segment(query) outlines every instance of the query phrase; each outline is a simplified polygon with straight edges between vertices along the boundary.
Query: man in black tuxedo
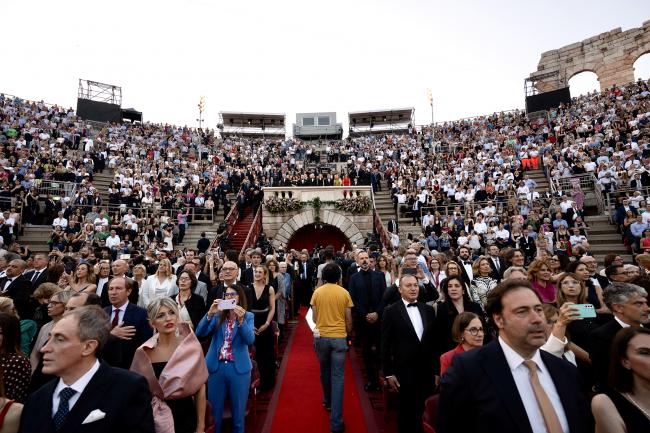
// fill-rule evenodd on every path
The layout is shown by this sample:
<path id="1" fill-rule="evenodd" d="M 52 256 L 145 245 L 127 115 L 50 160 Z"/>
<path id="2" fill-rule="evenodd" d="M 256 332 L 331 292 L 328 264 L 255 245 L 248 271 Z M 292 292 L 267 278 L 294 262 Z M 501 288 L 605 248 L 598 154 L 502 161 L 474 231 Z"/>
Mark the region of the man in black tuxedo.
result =
<path id="1" fill-rule="evenodd" d="M 109 282 L 108 289 L 109 300 L 111 305 L 104 309 L 111 319 L 111 334 L 119 338 L 110 341 L 106 348 L 106 354 L 108 358 L 112 359 L 115 367 L 129 369 L 135 352 L 138 347 L 152 336 L 153 332 L 148 320 L 146 310 L 128 301 L 132 290 L 130 280 L 123 277 L 115 277 Z"/>
<path id="2" fill-rule="evenodd" d="M 253 283 L 253 271 L 255 267 L 259 266 L 262 262 L 262 254 L 260 250 L 252 250 L 250 253 L 251 264 L 241 271 L 241 276 L 240 281 L 243 285 L 247 286 Z"/>
<path id="3" fill-rule="evenodd" d="M 370 269 L 368 252 L 360 251 L 357 255 L 357 266 L 359 271 L 352 275 L 348 283 L 348 289 L 354 305 L 352 309 L 353 321 L 356 337 L 361 341 L 366 374 L 368 382 L 365 386 L 366 391 L 379 390 L 379 378 L 378 374 L 380 341 L 381 331 L 380 322 L 384 307 L 383 297 L 386 289 L 386 283 L 385 276 L 381 273 Z"/>
<path id="4" fill-rule="evenodd" d="M 313 287 L 314 267 L 313 263 L 309 258 L 308 251 L 304 250 L 300 254 L 298 264 L 296 283 L 296 298 L 294 301 L 294 315 L 298 315 L 298 310 L 301 304 L 307 306 L 308 306 L 311 298 Z"/>
<path id="5" fill-rule="evenodd" d="M 503 273 L 507 267 L 506 261 L 500 256 L 500 249 L 496 244 L 492 244 L 487 249 L 489 260 L 490 265 L 492 269 L 490 276 L 500 282 L 503 277 Z"/>
<path id="6" fill-rule="evenodd" d="M 30 281 L 32 287 L 32 291 L 36 289 L 39 285 L 47 281 L 48 275 L 48 266 L 49 262 L 48 257 L 45 253 L 36 253 L 34 256 L 33 263 L 34 269 L 31 271 L 25 274 Z"/>
<path id="7" fill-rule="evenodd" d="M 75 433 L 79 432 L 100 433 L 151 433 L 155 432 L 149 387 L 144 377 L 127 371 L 111 367 L 97 359 L 97 353 L 101 351 L 109 337 L 108 317 L 98 306 L 78 308 L 65 314 L 52 328 L 50 339 L 42 349 L 44 364 L 43 373 L 59 377 L 45 385 L 28 397 L 22 412 L 20 426 L 20 433 Z"/>
<path id="8" fill-rule="evenodd" d="M 455 355 L 451 366 L 442 377 L 436 431 L 440 433 L 458 432 L 469 433 L 481 432 L 520 433 L 531 433 L 540 431 L 582 433 L 593 432 L 587 401 L 581 391 L 577 369 L 567 361 L 538 349 L 547 341 L 544 330 L 545 320 L 541 299 L 526 279 L 510 279 L 502 282 L 488 294 L 487 311 L 500 337 L 484 347 Z"/>
<path id="9" fill-rule="evenodd" d="M 528 229 L 525 227 L 522 231 L 522 235 L 518 242 L 518 248 L 524 252 L 525 258 L 526 263 L 529 263 L 535 258 L 537 250 L 535 240 L 530 234 Z"/>
<path id="10" fill-rule="evenodd" d="M 414 275 L 402 274 L 399 289 L 401 300 L 385 308 L 381 324 L 381 356 L 383 371 L 389 387 L 393 390 L 399 392 L 398 415 L 398 433 L 422 433 L 422 415 L 426 398 L 433 394 L 435 381 L 434 373 L 438 363 L 439 355 L 435 353 L 434 334 L 435 312 L 431 306 L 417 301 L 419 293 L 418 279 Z"/>
<path id="11" fill-rule="evenodd" d="M 471 251 L 469 247 L 465 246 L 461 246 L 458 250 L 458 255 L 454 260 L 459 264 L 461 275 L 467 286 L 469 286 L 474 277 L 472 268 L 473 262 L 471 255 Z"/>
<path id="12" fill-rule="evenodd" d="M 32 319 L 36 305 L 31 296 L 34 291 L 30 279 L 24 273 L 26 266 L 26 261 L 19 259 L 15 259 L 10 261 L 6 269 L 6 276 L 0 279 L 0 289 L 2 296 L 6 296 L 12 298 L 17 312 L 22 319 Z"/>
<path id="13" fill-rule="evenodd" d="M 100 298 L 102 303 L 102 307 L 106 307 L 110 305 L 108 298 L 108 283 L 110 279 L 111 265 L 109 260 L 102 260 L 97 264 L 98 270 L 96 273 L 96 293 Z"/>
<path id="14" fill-rule="evenodd" d="M 615 317 L 607 323 L 593 330 L 590 335 L 590 344 L 589 351 L 597 387 L 600 391 L 605 391 L 607 387 L 612 342 L 617 332 L 626 327 L 638 327 L 647 322 L 650 310 L 648 306 L 647 291 L 641 287 L 629 283 L 615 282 L 607 286 L 603 292 L 604 301 Z"/>

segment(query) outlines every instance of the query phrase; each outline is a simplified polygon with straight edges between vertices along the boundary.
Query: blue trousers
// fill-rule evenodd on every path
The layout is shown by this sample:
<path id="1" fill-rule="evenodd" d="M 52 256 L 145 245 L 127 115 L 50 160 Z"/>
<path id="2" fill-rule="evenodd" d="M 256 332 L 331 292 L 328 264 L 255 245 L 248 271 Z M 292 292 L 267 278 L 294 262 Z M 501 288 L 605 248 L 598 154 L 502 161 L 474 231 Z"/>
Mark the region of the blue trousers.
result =
<path id="1" fill-rule="evenodd" d="M 208 381 L 208 399 L 211 403 L 215 420 L 215 433 L 220 433 L 225 399 L 228 395 L 231 403 L 232 421 L 232 433 L 243 433 L 245 428 L 245 416 L 251 378 L 250 372 L 241 374 L 236 371 L 232 362 L 220 362 L 220 367 L 216 373 L 210 374 Z"/>
<path id="2" fill-rule="evenodd" d="M 314 339 L 314 346 L 320 365 L 320 377 L 323 390 L 323 402 L 326 406 L 331 407 L 330 424 L 330 430 L 335 431 L 343 429 L 343 408 L 345 355 L 348 349 L 346 338 L 336 338 L 320 337 Z"/>

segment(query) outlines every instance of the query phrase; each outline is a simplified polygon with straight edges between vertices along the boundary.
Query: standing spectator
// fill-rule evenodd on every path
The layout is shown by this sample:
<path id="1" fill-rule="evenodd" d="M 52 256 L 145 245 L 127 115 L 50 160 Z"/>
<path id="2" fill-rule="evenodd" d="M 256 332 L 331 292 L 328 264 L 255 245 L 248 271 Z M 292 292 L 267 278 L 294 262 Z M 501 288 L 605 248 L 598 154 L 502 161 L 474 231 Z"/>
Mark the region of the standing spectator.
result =
<path id="1" fill-rule="evenodd" d="M 132 289 L 131 282 L 123 277 L 116 277 L 109 282 L 108 291 L 110 306 L 105 308 L 106 313 L 110 315 L 111 334 L 118 338 L 109 341 L 109 345 L 106 349 L 115 359 L 114 366 L 126 369 L 130 367 L 136 349 L 143 343 L 152 336 L 152 330 L 147 318 L 146 310 L 128 301 Z"/>
<path id="2" fill-rule="evenodd" d="M 538 431 L 584 433 L 590 431 L 588 408 L 584 396 L 580 394 L 577 370 L 567 362 L 538 349 L 546 342 L 544 326 L 544 317 L 541 300 L 526 280 L 505 280 L 491 292 L 488 298 L 488 313 L 499 333 L 499 339 L 481 348 L 456 357 L 442 380 L 436 431 L 441 433 L 456 432 L 486 432 L 495 430 L 505 433 L 527 431 Z M 489 407 L 479 411 L 468 411 L 467 407 L 477 401 L 486 402 Z"/>
<path id="3" fill-rule="evenodd" d="M 611 344 L 617 332 L 621 329 L 629 327 L 638 327 L 647 322 L 650 311 L 647 299 L 647 290 L 633 284 L 616 282 L 609 285 L 603 293 L 605 303 L 613 313 L 614 319 L 591 331 L 589 353 L 592 361 L 597 387 L 603 391 L 608 389 L 607 384 L 611 354 Z"/>
<path id="4" fill-rule="evenodd" d="M 344 370 L 345 364 L 345 354 L 348 349 L 346 336 L 352 331 L 352 317 L 351 310 L 353 306 L 352 300 L 348 292 L 338 284 L 341 278 L 341 268 L 333 262 L 323 268 L 322 276 L 325 284 L 316 289 L 310 302 L 316 327 L 314 331 L 314 345 L 319 360 L 323 393 L 323 404 L 327 410 L 331 410 L 330 421 L 330 432 L 335 433 L 342 433 L 345 429 L 343 422 Z"/>
<path id="5" fill-rule="evenodd" d="M 253 313 L 246 312 L 247 300 L 242 287 L 238 283 L 227 287 L 224 292 L 224 297 L 215 299 L 196 329 L 196 334 L 200 339 L 212 335 L 210 346 L 205 359 L 209 372 L 208 383 L 208 398 L 211 404 L 215 421 L 215 433 L 220 433 L 225 400 L 228 395 L 231 403 L 233 433 L 244 433 L 244 422 L 251 378 L 252 365 L 248 349 L 255 341 Z M 218 306 L 221 301 L 235 299 L 237 303 L 233 309 L 219 310 Z"/>
<path id="6" fill-rule="evenodd" d="M 60 433 L 68 433 L 84 431 L 100 431 L 155 433 L 151 403 L 151 396 L 146 381 L 142 376 L 100 363 L 96 354 L 103 349 L 109 335 L 108 317 L 99 307 L 91 306 L 77 309 L 66 314 L 52 329 L 52 337 L 43 348 L 44 361 L 44 373 L 59 377 L 45 385 L 29 397 L 22 412 L 20 431 L 24 433 L 40 433 L 46 431 L 56 431 Z M 92 419 L 101 425 L 81 427 Z"/>
<path id="7" fill-rule="evenodd" d="M 275 288 L 269 285 L 269 279 L 267 267 L 258 265 L 253 268 L 254 274 L 254 278 L 250 288 L 253 295 L 253 299 L 249 309 L 254 314 L 256 359 L 259 369 L 261 382 L 260 389 L 265 390 L 271 389 L 275 383 L 275 344 L 272 323 L 275 312 Z"/>
<path id="8" fill-rule="evenodd" d="M 210 246 L 210 242 L 211 241 L 206 238 L 206 233 L 201 231 L 200 238 L 197 242 L 197 249 L 199 253 L 206 253 Z"/>
<path id="9" fill-rule="evenodd" d="M 354 327 L 356 336 L 361 342 L 366 376 L 368 381 L 364 387 L 366 391 L 379 391 L 379 352 L 381 336 L 381 318 L 384 308 L 383 296 L 386 289 L 386 283 L 385 276 L 380 272 L 371 269 L 369 265 L 369 257 L 367 251 L 359 251 L 356 259 L 358 271 L 349 278 L 348 287 L 354 306 L 352 310 Z"/>
<path id="10" fill-rule="evenodd" d="M 21 346 L 21 332 L 19 319 L 14 315 L 2 312 L 0 315 L 0 331 L 2 334 L 2 340 L 0 343 L 0 370 L 4 392 L 3 396 L 11 400 L 21 403 L 25 401 L 30 384 L 31 372 L 32 372 L 29 359 L 22 353 Z"/>
<path id="11" fill-rule="evenodd" d="M 485 330 L 482 322 L 478 315 L 470 312 L 465 312 L 458 315 L 454 320 L 452 328 L 452 339 L 459 344 L 457 347 L 441 355 L 440 360 L 440 377 L 442 377 L 447 369 L 451 364 L 453 359 L 456 354 L 464 352 L 481 347 L 483 344 L 485 334 Z"/>
<path id="12" fill-rule="evenodd" d="M 296 298 L 294 301 L 294 316 L 297 316 L 300 305 L 309 305 L 310 298 L 312 294 L 314 272 L 314 264 L 309 258 L 308 252 L 305 250 L 300 253 L 300 258 L 297 262 L 297 274 L 298 276 L 296 280 Z"/>
<path id="13" fill-rule="evenodd" d="M 208 371 L 200 344 L 187 322 L 182 320 L 176 303 L 168 298 L 158 298 L 150 303 L 147 312 L 149 320 L 156 331 L 155 335 L 136 350 L 131 370 L 144 376 L 147 380 L 153 396 L 152 405 L 157 432 L 192 433 L 205 431 L 206 394 L 205 385 L 208 378 Z"/>
<path id="14" fill-rule="evenodd" d="M 400 300 L 386 308 L 382 318 L 382 330 L 381 353 L 383 371 L 390 389 L 399 393 L 398 420 L 398 432 L 403 433 L 415 433 L 423 431 L 421 418 L 426 398 L 434 392 L 434 373 L 437 369 L 437 357 L 434 353 L 434 335 L 435 313 L 432 307 L 418 301 L 419 289 L 418 279 L 414 275 L 406 274 L 401 276 L 399 283 Z"/>
<path id="15" fill-rule="evenodd" d="M 647 350 L 650 345 L 650 330 L 640 327 L 631 327 L 617 332 L 612 345 L 613 362 L 610 373 L 610 385 L 612 389 L 606 394 L 599 394 L 592 399 L 592 410 L 596 423 L 596 432 L 626 433 L 650 431 L 650 417 L 648 417 L 647 409 L 650 403 L 647 392 L 647 377 L 648 371 Z"/>

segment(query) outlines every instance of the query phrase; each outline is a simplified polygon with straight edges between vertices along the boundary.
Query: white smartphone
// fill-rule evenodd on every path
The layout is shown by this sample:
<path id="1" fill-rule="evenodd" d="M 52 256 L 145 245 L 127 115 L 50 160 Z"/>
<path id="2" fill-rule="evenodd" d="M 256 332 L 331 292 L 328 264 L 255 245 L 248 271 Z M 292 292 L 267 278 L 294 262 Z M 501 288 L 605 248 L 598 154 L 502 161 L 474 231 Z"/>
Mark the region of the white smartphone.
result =
<path id="1" fill-rule="evenodd" d="M 218 305 L 218 310 L 231 310 L 235 308 L 236 304 L 236 299 L 224 299 L 226 300 L 221 300 Z"/>

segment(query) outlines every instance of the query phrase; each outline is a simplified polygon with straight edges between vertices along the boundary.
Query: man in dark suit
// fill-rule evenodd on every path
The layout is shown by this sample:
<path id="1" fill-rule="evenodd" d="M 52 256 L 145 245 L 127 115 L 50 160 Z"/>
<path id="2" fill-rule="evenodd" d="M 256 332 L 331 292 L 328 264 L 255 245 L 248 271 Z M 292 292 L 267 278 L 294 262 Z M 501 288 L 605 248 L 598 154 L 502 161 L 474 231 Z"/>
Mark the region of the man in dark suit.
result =
<path id="1" fill-rule="evenodd" d="M 592 331 L 590 335 L 590 343 L 589 352 L 596 382 L 596 387 L 603 392 L 607 389 L 607 385 L 611 355 L 611 346 L 616 333 L 625 327 L 638 327 L 647 322 L 650 309 L 648 305 L 646 290 L 633 284 L 619 282 L 615 282 L 607 286 L 603 292 L 604 302 L 614 315 L 614 319 Z"/>
<path id="2" fill-rule="evenodd" d="M 131 288 L 131 292 L 128 298 L 129 302 L 135 305 L 137 305 L 139 297 L 139 284 L 133 279 L 125 275 L 129 268 L 128 264 L 125 260 L 119 259 L 113 262 L 111 266 L 112 274 L 112 278 L 126 278 L 130 283 Z M 108 290 L 103 290 L 101 294 L 102 304 L 104 306 L 108 306 L 110 302 L 108 294 Z"/>
<path id="3" fill-rule="evenodd" d="M 384 307 L 383 297 L 386 289 L 386 283 L 385 276 L 381 273 L 370 269 L 369 262 L 369 254 L 365 251 L 360 251 L 357 255 L 357 266 L 359 271 L 352 275 L 348 283 L 348 287 L 354 306 L 352 310 L 353 320 L 356 337 L 361 341 L 366 374 L 368 382 L 365 386 L 365 391 L 374 391 L 379 389 L 379 378 L 378 374 L 380 339 L 381 331 L 380 322 Z"/>
<path id="4" fill-rule="evenodd" d="M 422 415 L 426 398 L 433 394 L 435 379 L 434 375 L 439 357 L 435 352 L 434 335 L 435 312 L 431 306 L 417 301 L 419 293 L 418 279 L 413 275 L 403 274 L 399 282 L 401 300 L 385 308 L 381 324 L 381 356 L 383 371 L 389 387 L 394 391 L 399 392 L 398 415 L 398 433 L 415 433 L 422 432 Z"/>
<path id="5" fill-rule="evenodd" d="M 295 290 L 296 288 L 296 298 L 294 301 L 294 315 L 298 315 L 298 310 L 301 304 L 308 306 L 311 298 L 313 286 L 314 268 L 313 262 L 309 258 L 308 252 L 304 249 L 300 254 L 298 264 L 296 283 Z"/>
<path id="6" fill-rule="evenodd" d="M 49 262 L 48 257 L 45 253 L 36 253 L 34 256 L 33 263 L 34 269 L 24 275 L 31 281 L 32 290 L 34 290 L 41 284 L 47 281 L 48 275 L 48 266 Z"/>
<path id="7" fill-rule="evenodd" d="M 459 264 L 461 275 L 467 286 L 469 286 L 474 277 L 472 268 L 473 262 L 471 255 L 471 251 L 469 247 L 465 246 L 461 246 L 458 250 L 458 255 L 454 260 Z"/>
<path id="8" fill-rule="evenodd" d="M 10 261 L 6 269 L 6 276 L 0 279 L 0 290 L 2 295 L 12 298 L 17 312 L 22 319 L 32 319 L 36 305 L 31 296 L 34 291 L 30 279 L 24 273 L 26 266 L 26 261 L 19 259 L 15 259 Z"/>
<path id="9" fill-rule="evenodd" d="M 506 262 L 500 255 L 500 248 L 495 244 L 493 244 L 488 247 L 487 253 L 488 251 L 489 261 L 492 271 L 490 276 L 500 282 L 503 276 L 503 272 L 506 270 L 507 266 Z"/>
<path id="10" fill-rule="evenodd" d="M 250 252 L 251 265 L 242 270 L 241 275 L 240 281 L 243 285 L 247 286 L 253 283 L 253 272 L 255 267 L 259 266 L 262 262 L 262 254 L 260 250 L 255 249 Z"/>
<path id="11" fill-rule="evenodd" d="M 102 303 L 102 307 L 106 307 L 110 305 L 108 298 L 108 283 L 110 279 L 111 265 L 109 260 L 101 260 L 98 265 L 98 271 L 96 277 L 96 293 L 100 298 Z"/>
<path id="12" fill-rule="evenodd" d="M 207 240 L 206 233 L 201 231 L 200 238 L 197 242 L 197 249 L 199 253 L 204 253 L 210 248 L 211 242 L 208 238 Z"/>
<path id="13" fill-rule="evenodd" d="M 42 349 L 44 364 L 43 373 L 59 377 L 45 385 L 28 397 L 22 412 L 20 426 L 20 433 L 75 433 L 79 432 L 100 433 L 151 433 L 155 432 L 149 387 L 143 377 L 125 370 L 113 368 L 97 360 L 97 353 L 101 351 L 109 336 L 108 317 L 98 306 L 76 308 L 68 313 L 52 327 L 50 339 Z"/>
<path id="14" fill-rule="evenodd" d="M 524 228 L 521 236 L 518 242 L 518 248 L 522 250 L 525 256 L 525 262 L 530 263 L 535 257 L 537 250 L 535 240 L 530 234 L 528 229 Z"/>
<path id="15" fill-rule="evenodd" d="M 387 226 L 387 230 L 391 233 L 399 234 L 399 226 L 397 220 L 393 218 L 392 218 L 388 221 Z"/>
<path id="16" fill-rule="evenodd" d="M 567 361 L 539 349 L 546 341 L 544 329 L 545 320 L 541 300 L 528 281 L 519 279 L 503 281 L 488 294 L 487 311 L 500 337 L 484 347 L 455 355 L 451 366 L 442 377 L 436 431 L 440 433 L 458 432 L 469 433 L 479 432 L 530 433 L 543 431 L 580 433 L 593 432 L 587 401 L 581 391 L 577 369 Z"/>
<path id="17" fill-rule="evenodd" d="M 110 315 L 111 327 L 111 334 L 119 338 L 106 346 L 106 355 L 112 359 L 115 367 L 129 369 L 136 349 L 143 343 L 152 336 L 153 332 L 148 320 L 146 310 L 128 301 L 132 290 L 130 281 L 123 277 L 115 277 L 109 282 L 108 291 L 109 300 L 111 305 L 105 308 L 106 313 Z"/>

